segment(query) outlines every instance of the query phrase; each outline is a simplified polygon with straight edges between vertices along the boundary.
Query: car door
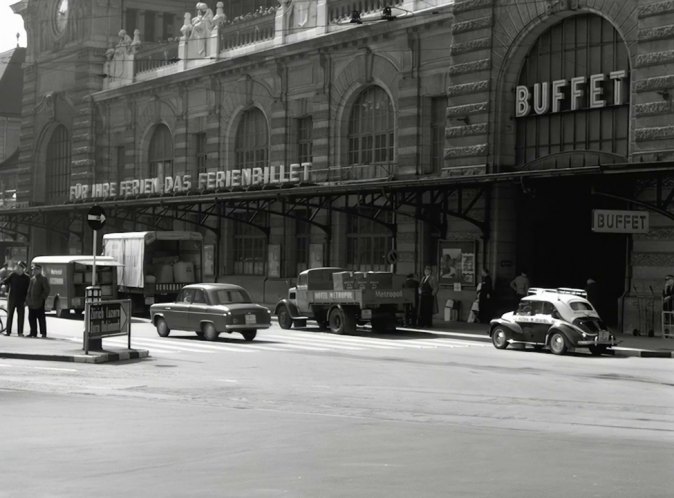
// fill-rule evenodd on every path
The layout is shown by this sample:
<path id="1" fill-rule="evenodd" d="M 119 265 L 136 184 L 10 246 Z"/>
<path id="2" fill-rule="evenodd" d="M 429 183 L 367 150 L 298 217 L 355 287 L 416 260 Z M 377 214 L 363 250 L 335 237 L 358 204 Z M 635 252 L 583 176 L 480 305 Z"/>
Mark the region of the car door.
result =
<path id="1" fill-rule="evenodd" d="M 522 301 L 519 306 L 514 316 L 514 318 L 522 330 L 522 337 L 513 337 L 515 340 L 528 342 L 532 340 L 533 336 L 535 301 Z"/>
<path id="2" fill-rule="evenodd" d="M 211 320 L 214 318 L 208 314 L 210 314 L 210 305 L 207 293 L 202 289 L 195 289 L 192 303 L 190 307 L 189 316 L 189 330 L 199 331 L 201 329 L 201 325 L 202 320 Z"/>
<path id="3" fill-rule="evenodd" d="M 532 342 L 544 343 L 546 339 L 549 330 L 553 323 L 553 312 L 555 311 L 555 307 L 553 303 L 543 301 L 535 310 L 535 318 L 532 331 Z"/>
<path id="4" fill-rule="evenodd" d="M 182 289 L 174 303 L 170 303 L 165 306 L 165 319 L 170 329 L 179 330 L 189 330 L 187 327 L 189 323 L 188 319 L 189 309 L 193 299 L 194 293 L 194 289 Z"/>

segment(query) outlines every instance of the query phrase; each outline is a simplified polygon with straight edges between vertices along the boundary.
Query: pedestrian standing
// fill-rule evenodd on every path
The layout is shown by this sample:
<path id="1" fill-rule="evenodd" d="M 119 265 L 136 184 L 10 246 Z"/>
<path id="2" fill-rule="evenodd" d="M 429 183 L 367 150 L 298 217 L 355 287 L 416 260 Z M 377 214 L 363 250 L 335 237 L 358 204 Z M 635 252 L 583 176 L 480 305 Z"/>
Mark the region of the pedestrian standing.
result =
<path id="1" fill-rule="evenodd" d="M 7 302 L 8 312 L 6 336 L 11 335 L 14 314 L 16 311 L 17 317 L 17 330 L 19 336 L 23 336 L 23 332 L 25 312 L 25 302 L 30 281 L 30 277 L 25 274 L 26 266 L 25 262 L 19 261 L 15 267 L 14 271 L 1 282 L 8 287 L 8 295 Z"/>
<path id="2" fill-rule="evenodd" d="M 514 278 L 510 283 L 510 286 L 513 290 L 515 294 L 518 301 L 523 297 L 526 297 L 530 284 L 526 271 L 522 270 L 519 275 Z"/>
<path id="3" fill-rule="evenodd" d="M 483 268 L 481 271 L 481 281 L 479 285 L 478 298 L 478 315 L 480 323 L 488 323 L 491 317 L 491 305 L 493 294 L 493 285 L 491 277 L 488 270 Z"/>
<path id="4" fill-rule="evenodd" d="M 417 325 L 421 327 L 432 327 L 432 315 L 438 311 L 437 294 L 439 287 L 438 283 L 433 274 L 430 266 L 426 266 L 424 270 L 424 276 L 421 281 L 419 288 L 419 295 L 418 318 Z"/>
<path id="5" fill-rule="evenodd" d="M 403 284 L 403 288 L 412 289 L 414 302 L 404 304 L 405 309 L 404 322 L 405 326 L 412 327 L 416 326 L 419 300 L 419 281 L 415 278 L 414 274 L 408 274 Z"/>
<path id="6" fill-rule="evenodd" d="M 665 277 L 665 284 L 662 293 L 663 302 L 662 307 L 662 311 L 668 312 L 672 312 L 674 309 L 674 276 L 670 274 Z"/>
<path id="7" fill-rule="evenodd" d="M 50 292 L 50 286 L 47 278 L 42 275 L 42 269 L 40 265 L 34 264 L 31 269 L 33 275 L 30 281 L 27 293 L 26 303 L 28 307 L 28 319 L 30 330 L 28 337 L 37 337 L 38 325 L 40 334 L 43 338 L 47 337 L 46 321 L 45 316 L 45 302 Z"/>

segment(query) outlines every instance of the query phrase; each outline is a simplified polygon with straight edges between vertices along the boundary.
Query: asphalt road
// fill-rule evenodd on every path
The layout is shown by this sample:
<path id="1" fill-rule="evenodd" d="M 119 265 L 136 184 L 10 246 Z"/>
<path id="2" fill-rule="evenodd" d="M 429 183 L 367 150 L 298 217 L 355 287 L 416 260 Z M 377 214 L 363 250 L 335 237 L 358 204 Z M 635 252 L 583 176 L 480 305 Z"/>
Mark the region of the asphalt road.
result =
<path id="1" fill-rule="evenodd" d="M 261 330 L 254 343 L 246 343 L 238 336 L 227 336 L 215 343 L 203 343 L 187 332 L 160 339 L 148 323 L 134 322 L 133 343 L 151 350 L 151 360 L 99 365 L 0 360 L 0 497 L 153 496 L 448 497 L 670 497 L 674 489 L 674 367 L 671 359 L 597 357 L 581 354 L 560 357 L 531 351 L 498 351 L 490 345 L 424 334 L 344 337 L 308 331 Z M 82 322 L 49 318 L 50 336 L 80 338 Z"/>

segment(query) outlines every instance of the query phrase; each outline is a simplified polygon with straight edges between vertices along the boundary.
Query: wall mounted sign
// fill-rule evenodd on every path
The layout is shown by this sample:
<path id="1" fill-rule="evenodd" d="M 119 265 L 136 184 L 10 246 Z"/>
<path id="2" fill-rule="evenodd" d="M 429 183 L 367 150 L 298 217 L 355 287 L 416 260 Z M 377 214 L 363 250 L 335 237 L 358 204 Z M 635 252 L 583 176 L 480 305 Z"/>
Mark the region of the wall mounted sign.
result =
<path id="1" fill-rule="evenodd" d="M 439 271 L 439 276 L 438 280 L 441 285 L 452 285 L 456 283 L 472 286 L 476 284 L 476 259 L 477 247 L 475 242 L 471 241 L 466 242 L 441 240 L 438 247 Z"/>
<path id="2" fill-rule="evenodd" d="M 297 184 L 310 181 L 310 163 L 298 163 L 287 166 L 282 165 L 206 172 L 195 175 L 188 174 L 153 178 L 147 178 L 91 184 L 77 184 L 70 187 L 69 194 L 69 201 L 76 201 L 92 199 L 107 199 L 122 198 L 143 195 L 158 195 L 193 192 L 198 193 L 227 189 L 235 190 L 242 187 L 272 185 Z"/>
<path id="3" fill-rule="evenodd" d="M 649 212 L 645 211 L 606 210 L 597 209 L 593 210 L 592 231 L 600 233 L 621 233 L 625 234 L 634 233 L 648 233 L 649 229 Z"/>
<path id="4" fill-rule="evenodd" d="M 574 111 L 588 108 L 592 109 L 605 107 L 609 105 L 620 105 L 626 102 L 623 88 L 624 82 L 627 78 L 627 72 L 622 69 L 605 74 L 594 74 L 588 77 L 584 76 L 573 77 L 569 80 L 561 79 L 550 82 L 535 83 L 531 89 L 523 84 L 516 87 L 515 112 L 516 117 L 526 117 L 533 112 L 538 115 L 561 112 L 567 110 Z"/>

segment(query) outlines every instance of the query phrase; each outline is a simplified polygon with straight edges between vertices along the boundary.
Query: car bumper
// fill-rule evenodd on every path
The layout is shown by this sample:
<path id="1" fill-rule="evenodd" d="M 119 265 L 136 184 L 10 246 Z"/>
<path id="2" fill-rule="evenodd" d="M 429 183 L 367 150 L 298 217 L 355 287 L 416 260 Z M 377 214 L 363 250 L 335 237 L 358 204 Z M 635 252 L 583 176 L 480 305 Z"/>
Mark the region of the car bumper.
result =
<path id="1" fill-rule="evenodd" d="M 607 341 L 584 340 L 583 340 L 579 341 L 577 341 L 576 345 L 579 346 L 606 346 L 608 347 L 616 345 L 616 342 L 611 340 Z"/>
<path id="2" fill-rule="evenodd" d="M 256 324 L 231 324 L 225 325 L 225 331 L 232 331 L 265 329 L 270 327 L 270 323 L 258 323 Z"/>

